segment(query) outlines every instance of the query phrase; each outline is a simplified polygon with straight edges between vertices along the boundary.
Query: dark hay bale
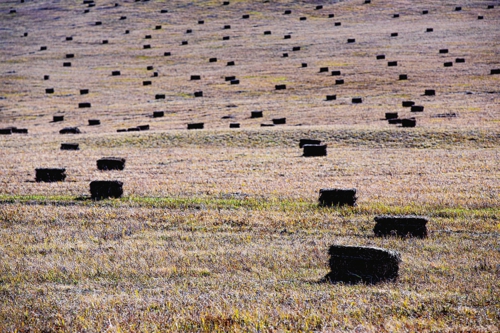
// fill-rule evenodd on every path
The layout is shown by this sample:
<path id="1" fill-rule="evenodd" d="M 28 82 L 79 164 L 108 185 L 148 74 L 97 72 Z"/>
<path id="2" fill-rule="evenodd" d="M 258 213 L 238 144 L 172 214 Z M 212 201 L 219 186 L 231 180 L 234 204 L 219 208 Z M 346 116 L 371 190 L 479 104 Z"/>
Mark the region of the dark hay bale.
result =
<path id="1" fill-rule="evenodd" d="M 67 169 L 63 168 L 38 168 L 36 169 L 35 170 L 36 174 L 35 178 L 36 182 L 55 182 L 64 181 L 66 177 L 65 170 Z"/>
<path id="2" fill-rule="evenodd" d="M 386 120 L 393 119 L 397 119 L 398 117 L 398 113 L 396 112 L 386 112 L 385 114 L 385 118 Z"/>
<path id="3" fill-rule="evenodd" d="M 299 148 L 303 148 L 303 146 L 307 144 L 314 145 L 319 145 L 321 144 L 321 140 L 309 139 L 300 139 L 299 142 Z"/>
<path id="4" fill-rule="evenodd" d="M 307 68 L 308 66 L 308 64 L 306 63 L 302 63 L 301 66 L 303 68 Z"/>
<path id="5" fill-rule="evenodd" d="M 288 57 L 288 53 L 283 53 L 283 57 Z"/>
<path id="6" fill-rule="evenodd" d="M 227 61 L 227 66 L 234 66 L 235 64 L 235 62 L 233 61 L 229 61 L 228 63 Z"/>
<path id="7" fill-rule="evenodd" d="M 411 112 L 423 112 L 424 110 L 424 106 L 414 105 L 412 106 L 411 107 Z"/>
<path id="8" fill-rule="evenodd" d="M 205 23 L 204 20 L 200 20 L 199 19 L 198 24 L 200 24 L 200 25 Z"/>
<path id="9" fill-rule="evenodd" d="M 13 127 L 12 129 L 12 133 L 21 134 L 28 134 L 28 129 L 24 128 L 19 128 Z"/>
<path id="10" fill-rule="evenodd" d="M 366 4 L 370 4 L 371 2 L 371 0 L 365 0 L 364 3 Z"/>
<path id="11" fill-rule="evenodd" d="M 286 85 L 284 84 L 280 84 L 282 85 L 275 85 L 275 90 L 286 90 Z"/>
<path id="12" fill-rule="evenodd" d="M 326 101 L 329 101 L 336 100 L 336 95 L 326 95 Z"/>
<path id="13" fill-rule="evenodd" d="M 191 75 L 190 80 L 201 80 L 201 76 L 199 75 Z"/>
<path id="14" fill-rule="evenodd" d="M 230 36 L 223 36 L 222 40 L 224 41 L 229 40 L 230 40 Z"/>
<path id="15" fill-rule="evenodd" d="M 70 58 L 74 58 L 74 54 L 66 54 L 66 56 L 65 57 L 69 59 Z"/>
<path id="16" fill-rule="evenodd" d="M 329 15 L 328 13 L 328 18 L 333 18 L 336 16 L 332 13 L 330 13 Z"/>
<path id="17" fill-rule="evenodd" d="M 96 27 L 97 26 L 102 25 L 102 22 L 100 21 L 96 21 L 98 22 L 95 22 Z"/>
<path id="18" fill-rule="evenodd" d="M 396 119 L 388 119 L 388 123 L 391 124 L 400 124 L 402 123 L 402 119 L 394 118 Z"/>
<path id="19" fill-rule="evenodd" d="M 479 15 L 478 18 L 478 20 L 483 20 L 484 18 L 484 16 Z"/>
<path id="20" fill-rule="evenodd" d="M 194 97 L 203 97 L 203 91 L 197 91 L 195 92 L 194 93 Z"/>
<path id="21" fill-rule="evenodd" d="M 228 30 L 226 29 L 231 29 L 231 25 L 224 25 L 223 29 Z"/>
<path id="22" fill-rule="evenodd" d="M 495 75 L 500 74 L 500 69 L 491 69 L 490 74 L 491 75 Z"/>
<path id="23" fill-rule="evenodd" d="M 143 45 L 143 49 L 151 49 L 151 45 L 149 44 L 145 44 L 147 45 Z"/>
<path id="24" fill-rule="evenodd" d="M 457 11 L 461 11 L 462 9 L 462 7 L 458 6 L 457 7 L 456 6 L 454 10 Z"/>
<path id="25" fill-rule="evenodd" d="M 300 46 L 296 46 L 292 48 L 292 51 L 300 51 L 301 49 L 301 47 Z"/>
<path id="26" fill-rule="evenodd" d="M 152 81 L 143 81 L 143 86 L 147 86 L 152 85 Z"/>
<path id="27" fill-rule="evenodd" d="M 341 26 L 341 22 L 336 22 L 335 21 L 334 26 Z"/>
<path id="28" fill-rule="evenodd" d="M 91 103 L 87 102 L 82 102 L 78 104 L 78 107 L 81 108 L 89 108 L 91 107 Z"/>
<path id="29" fill-rule="evenodd" d="M 71 67 L 72 63 L 71 65 L 71 62 L 63 62 L 63 67 Z"/>
<path id="30" fill-rule="evenodd" d="M 155 68 L 152 66 L 147 66 L 146 70 L 147 68 L 148 72 L 149 70 L 153 70 Z"/>
<path id="31" fill-rule="evenodd" d="M 489 5 L 488 4 L 487 9 L 493 9 L 494 7 L 494 5 Z"/>
<path id="32" fill-rule="evenodd" d="M 203 129 L 204 127 L 204 123 L 191 123 L 187 124 L 187 126 L 188 131 L 189 130 L 196 129 Z"/>
<path id="33" fill-rule="evenodd" d="M 164 111 L 154 111 L 153 114 L 153 118 L 165 117 L 164 116 Z"/>
<path id="34" fill-rule="evenodd" d="M 140 125 L 136 127 L 141 131 L 149 130 L 150 129 L 150 125 L 148 124 L 144 125 Z"/>
<path id="35" fill-rule="evenodd" d="M 411 128 L 416 126 L 416 119 L 414 118 L 404 118 L 406 119 L 402 119 L 402 123 L 401 121 L 402 127 L 407 128 Z"/>
<path id="36" fill-rule="evenodd" d="M 273 124 L 277 125 L 282 124 L 286 124 L 286 118 L 275 118 L 273 119 L 272 120 Z"/>
<path id="37" fill-rule="evenodd" d="M 436 94 L 435 90 L 433 89 L 427 89 L 424 91 L 424 95 L 427 96 L 435 96 Z"/>
<path id="38" fill-rule="evenodd" d="M 128 128 L 127 131 L 128 132 L 136 132 L 140 131 L 140 128 L 136 127 L 130 127 L 132 128 Z"/>
<path id="39" fill-rule="evenodd" d="M 449 50 L 447 49 L 440 49 L 439 52 L 439 54 L 445 54 L 449 53 Z"/>
<path id="40" fill-rule="evenodd" d="M 154 72 L 153 75 L 153 77 L 158 77 L 158 72 Z"/>
<path id="41" fill-rule="evenodd" d="M 319 205 L 328 207 L 333 206 L 343 206 L 341 205 L 355 206 L 357 200 L 356 195 L 357 190 L 354 188 L 346 189 L 326 188 L 324 189 L 320 189 L 319 194 L 320 194 L 319 199 Z"/>
<path id="42" fill-rule="evenodd" d="M 271 31 L 264 31 L 264 33 L 262 34 L 267 35 L 271 35 Z"/>
<path id="43" fill-rule="evenodd" d="M 400 14 L 393 14 L 393 18 L 399 18 L 400 16 Z"/>
<path id="44" fill-rule="evenodd" d="M 166 9 L 162 9 L 161 8 L 160 13 L 165 14 L 163 13 L 168 13 L 168 10 Z"/>
<path id="45" fill-rule="evenodd" d="M 187 29 L 186 32 L 186 34 L 191 34 L 192 33 L 192 29 Z"/>
<path id="46" fill-rule="evenodd" d="M 344 84 L 344 79 L 338 79 L 336 80 L 335 81 L 336 86 L 337 85 L 341 85 Z"/>
<path id="47" fill-rule="evenodd" d="M 414 105 L 416 103 L 412 101 L 403 101 L 402 104 L 403 107 L 410 107 Z"/>
<path id="48" fill-rule="evenodd" d="M 225 79 L 226 83 L 228 81 L 232 81 L 236 79 L 236 77 L 234 76 L 226 76 Z"/>
<path id="49" fill-rule="evenodd" d="M 315 9 L 316 10 L 324 9 L 323 8 L 323 6 L 321 5 L 317 5 Z"/>
<path id="50" fill-rule="evenodd" d="M 171 56 L 171 52 L 164 52 L 164 56 Z"/>
<path id="51" fill-rule="evenodd" d="M 284 39 L 291 39 L 291 35 L 284 35 Z"/>
<path id="52" fill-rule="evenodd" d="M 352 98 L 352 103 L 355 104 L 361 104 L 362 102 L 362 98 L 360 97 L 354 97 L 356 98 Z"/>
<path id="53" fill-rule="evenodd" d="M 79 144 L 77 143 L 62 143 L 60 147 L 60 150 L 79 150 Z"/>
<path id="54" fill-rule="evenodd" d="M 54 88 L 46 88 L 45 91 L 46 94 L 50 94 L 54 93 Z"/>
<path id="55" fill-rule="evenodd" d="M 48 75 L 44 75 L 43 79 L 45 80 L 49 80 L 50 78 L 50 76 Z"/>
<path id="56" fill-rule="evenodd" d="M 276 125 L 273 124 L 263 123 L 259 126 L 264 127 L 273 127 Z"/>
<path id="57" fill-rule="evenodd" d="M 127 132 L 127 129 L 117 129 L 117 132 Z"/>
<path id="58" fill-rule="evenodd" d="M 302 146 L 303 150 L 303 156 L 306 157 L 314 157 L 327 156 L 327 145 L 325 144 L 306 144 Z"/>
<path id="59" fill-rule="evenodd" d="M 434 31 L 433 28 L 428 28 L 427 27 L 426 32 L 433 32 Z"/>
<path id="60" fill-rule="evenodd" d="M 319 73 L 328 72 L 329 70 L 329 68 L 327 67 L 322 67 L 319 69 Z"/>
<path id="61" fill-rule="evenodd" d="M 263 116 L 263 111 L 251 111 L 251 118 L 262 118 Z"/>
<path id="62" fill-rule="evenodd" d="M 240 124 L 238 123 L 230 123 L 229 126 L 231 128 L 240 128 Z"/>
<path id="63" fill-rule="evenodd" d="M 224 0 L 223 5 L 228 5 L 231 3 L 229 1 L 225 1 Z"/>
<path id="64" fill-rule="evenodd" d="M 73 37 L 66 37 L 65 40 L 68 41 L 72 41 L 73 39 Z"/>
<path id="65" fill-rule="evenodd" d="M 127 19 L 127 16 L 122 16 L 121 15 L 120 20 L 124 20 Z"/>
<path id="66" fill-rule="evenodd" d="M 129 34 L 131 32 L 129 30 L 125 30 L 125 34 Z"/>
<path id="67" fill-rule="evenodd" d="M 331 71 L 331 75 L 333 76 L 337 76 L 341 75 L 341 71 L 335 70 L 336 71 Z"/>
<path id="68" fill-rule="evenodd" d="M 240 84 L 240 80 L 236 79 L 232 80 L 230 82 L 231 85 L 238 85 Z"/>
<path id="69" fill-rule="evenodd" d="M 427 10 L 423 10 L 422 13 L 422 15 L 426 15 L 430 12 Z"/>
<path id="70" fill-rule="evenodd" d="M 97 161 L 97 168 L 100 170 L 122 170 L 124 169 L 126 160 L 124 158 L 112 157 L 105 157 L 98 160 Z"/>
<path id="71" fill-rule="evenodd" d="M 452 67 L 453 66 L 453 62 L 444 62 L 444 67 Z"/>
<path id="72" fill-rule="evenodd" d="M 355 39 L 351 38 L 349 39 L 347 39 L 347 43 L 355 43 Z"/>
<path id="73" fill-rule="evenodd" d="M 53 122 L 59 122 L 64 121 L 64 116 L 58 115 L 60 116 L 53 116 Z"/>
<path id="74" fill-rule="evenodd" d="M 79 134 L 82 132 L 76 127 L 65 127 L 58 132 L 61 134 Z"/>
<path id="75" fill-rule="evenodd" d="M 111 75 L 114 76 L 120 76 L 121 74 L 121 72 L 119 71 L 112 71 Z"/>
<path id="76" fill-rule="evenodd" d="M 84 95 L 89 93 L 89 89 L 80 89 L 80 95 Z"/>
<path id="77" fill-rule="evenodd" d="M 243 16 L 242 14 L 242 19 L 249 19 L 250 15 L 248 14 L 244 14 Z"/>
<path id="78" fill-rule="evenodd" d="M 161 30 L 162 28 L 162 26 L 160 25 L 156 25 L 155 28 L 155 30 Z"/>
<path id="79" fill-rule="evenodd" d="M 304 21 L 307 20 L 307 17 L 300 17 L 299 19 L 300 21 Z"/>
<path id="80" fill-rule="evenodd" d="M 291 14 L 291 10 L 285 10 L 283 15 L 290 15 Z"/>
<path id="81" fill-rule="evenodd" d="M 210 58 L 209 61 L 210 63 L 217 62 L 217 58 Z"/>
<path id="82" fill-rule="evenodd" d="M 12 128 L 1 128 L 0 131 L 0 135 L 11 135 L 13 132 Z"/>
<path id="83" fill-rule="evenodd" d="M 391 33 L 391 35 L 389 36 L 393 37 L 397 37 L 398 35 L 397 31 L 396 33 Z"/>
<path id="84" fill-rule="evenodd" d="M 406 74 L 400 74 L 399 76 L 399 80 L 406 80 L 408 79 L 408 75 Z"/>
<path id="85" fill-rule="evenodd" d="M 393 67 L 397 66 L 398 62 L 397 64 L 397 61 L 389 61 L 388 63 L 388 67 Z"/>
<path id="86" fill-rule="evenodd" d="M 92 181 L 90 184 L 90 188 L 91 196 L 92 200 L 98 200 L 110 198 L 120 198 L 123 194 L 123 182 L 114 180 L 116 181 Z"/>
<path id="87" fill-rule="evenodd" d="M 156 94 L 155 97 L 156 100 L 161 99 L 165 99 L 165 94 Z"/>
<path id="88" fill-rule="evenodd" d="M 340 283 L 355 284 L 359 283 L 374 284 L 385 281 L 394 281 L 398 278 L 399 264 L 402 258 L 398 252 L 374 247 L 343 246 L 339 245 L 332 245 L 328 252 L 330 256 L 329 263 L 331 271 L 325 276 L 324 280 L 333 283 Z"/>
<path id="89" fill-rule="evenodd" d="M 385 55 L 377 55 L 376 58 L 377 60 L 381 60 L 385 59 Z"/>
<path id="90" fill-rule="evenodd" d="M 100 125 L 100 120 L 98 119 L 89 119 L 88 122 L 89 126 L 93 126 Z"/>
<path id="91" fill-rule="evenodd" d="M 9 14 L 14 14 L 18 12 L 14 9 L 11 9 L 9 12 Z"/>
<path id="92" fill-rule="evenodd" d="M 427 230 L 426 225 L 428 221 L 428 218 L 420 216 L 407 215 L 409 216 L 378 216 L 374 218 L 376 224 L 373 230 L 376 236 L 380 237 L 385 236 L 414 237 L 423 238 L 427 237 Z"/>
<path id="93" fill-rule="evenodd" d="M 455 61 L 455 63 L 465 63 L 465 59 L 463 58 L 456 58 Z"/>

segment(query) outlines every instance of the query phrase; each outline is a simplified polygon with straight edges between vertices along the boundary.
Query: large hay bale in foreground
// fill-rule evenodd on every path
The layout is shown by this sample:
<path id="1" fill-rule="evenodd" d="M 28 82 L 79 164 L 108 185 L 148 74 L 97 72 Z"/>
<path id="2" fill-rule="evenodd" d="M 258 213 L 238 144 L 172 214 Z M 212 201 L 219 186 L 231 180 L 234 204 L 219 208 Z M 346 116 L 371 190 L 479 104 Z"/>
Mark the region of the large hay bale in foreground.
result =
<path id="1" fill-rule="evenodd" d="M 99 200 L 109 198 L 118 198 L 122 196 L 123 192 L 123 182 L 114 180 L 116 181 L 92 181 L 90 184 L 91 199 L 95 200 Z"/>
<path id="2" fill-rule="evenodd" d="M 127 161 L 123 158 L 113 157 L 105 157 L 98 160 L 97 161 L 97 168 L 100 170 L 123 170 L 125 166 L 125 161 Z"/>
<path id="3" fill-rule="evenodd" d="M 65 170 L 67 169 L 63 168 L 37 168 L 36 170 L 35 168 L 36 176 L 36 182 L 53 182 L 64 181 L 66 177 Z"/>
<path id="4" fill-rule="evenodd" d="M 338 245 L 332 245 L 328 252 L 330 256 L 329 263 L 331 271 L 325 276 L 325 280 L 329 282 L 360 283 L 364 283 L 373 284 L 384 281 L 393 281 L 397 279 L 401 257 L 398 252 L 374 247 L 344 246 Z"/>
<path id="5" fill-rule="evenodd" d="M 306 157 L 310 157 L 327 156 L 327 145 L 325 144 L 307 144 L 303 145 L 303 156 Z"/>
<path id="6" fill-rule="evenodd" d="M 320 189 L 319 194 L 320 192 L 319 202 L 320 206 L 339 206 L 344 205 L 355 206 L 357 198 L 356 195 L 357 190 L 355 188 L 347 189 L 343 189 L 328 188 L 324 189 Z"/>
<path id="7" fill-rule="evenodd" d="M 373 230 L 376 236 L 389 236 L 412 237 L 416 237 L 423 238 L 427 237 L 427 230 L 426 225 L 428 221 L 427 217 L 411 215 L 405 216 L 378 216 L 374 218 L 376 224 Z"/>

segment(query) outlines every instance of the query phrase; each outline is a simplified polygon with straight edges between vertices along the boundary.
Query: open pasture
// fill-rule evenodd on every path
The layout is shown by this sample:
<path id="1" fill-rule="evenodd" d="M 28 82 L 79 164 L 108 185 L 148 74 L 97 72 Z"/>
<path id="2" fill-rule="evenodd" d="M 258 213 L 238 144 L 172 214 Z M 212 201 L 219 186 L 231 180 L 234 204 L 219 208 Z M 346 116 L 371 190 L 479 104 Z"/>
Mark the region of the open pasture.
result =
<path id="1" fill-rule="evenodd" d="M 178 332 L 296 332 L 497 332 L 500 324 L 500 74 L 500 5 L 499 1 L 359 0 L 333 1 L 222 1 L 20 0 L 0 2 L 0 128 L 25 128 L 29 132 L 0 135 L 0 331 L 37 332 L 75 331 L 86 332 Z M 328 249 L 331 244 L 373 246 L 398 251 L 402 257 L 397 281 L 374 284 L 324 283 L 328 271 Z M 429 234 L 426 238 L 374 237 L 375 215 L 427 215 Z M 318 207 L 318 195 L 321 188 L 356 188 L 358 199 L 355 207 Z M 123 181 L 123 198 L 92 201 L 88 183 L 95 180 Z M 299 139 L 317 139 L 328 145 L 327 157 L 303 157 Z M 66 179 L 61 182 L 35 182 L 36 168 L 65 168 Z M 109 155 L 126 159 L 124 170 L 99 171 L 95 161 Z M 397 119 L 414 118 L 417 127 L 406 128 L 388 122 L 385 114 L 398 112 Z M 78 127 L 80 134 L 58 134 L 64 127 Z M 60 150 L 62 143 L 78 143 L 79 150 Z M 186 125 L 203 123 L 203 129 L 189 131 Z M 262 111 L 263 118 L 252 118 L 252 111 Z M 403 107 L 408 100 L 423 108 Z"/>

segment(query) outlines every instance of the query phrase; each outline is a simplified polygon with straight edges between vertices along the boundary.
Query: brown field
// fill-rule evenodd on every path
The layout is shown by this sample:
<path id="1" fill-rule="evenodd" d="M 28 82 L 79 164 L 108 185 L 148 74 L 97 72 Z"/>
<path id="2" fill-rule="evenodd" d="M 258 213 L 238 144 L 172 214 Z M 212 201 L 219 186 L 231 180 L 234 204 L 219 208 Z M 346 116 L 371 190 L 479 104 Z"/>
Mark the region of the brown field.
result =
<path id="1" fill-rule="evenodd" d="M 98 0 L 93 8 L 79 0 L 0 1 L 0 128 L 11 126 L 29 129 L 29 134 L 0 135 L 0 331 L 5 332 L 473 332 L 499 332 L 500 321 L 500 75 L 490 75 L 491 69 L 500 69 L 500 1 L 371 0 L 319 1 L 258 1 L 232 0 L 224 7 L 222 1 Z M 327 249 L 332 244 L 377 246 L 398 251 L 402 257 L 398 281 L 372 285 L 356 285 L 320 283 L 329 270 Z M 416 214 L 430 217 L 428 239 L 377 238 L 373 235 L 374 217 L 381 214 Z M 318 190 L 331 187 L 358 189 L 356 207 L 318 208 Z M 93 180 L 121 180 L 124 184 L 123 198 L 91 201 L 89 183 Z M 297 142 L 302 138 L 317 138 L 328 144 L 328 157 L 304 158 Z M 35 167 L 66 167 L 67 180 L 56 183 L 35 183 Z M 107 155 L 127 158 L 124 171 L 98 171 L 95 161 Z M 400 117 L 416 117 L 417 128 L 401 128 L 385 121 L 385 112 L 398 112 Z M 426 108 L 418 114 L 401 105 L 409 99 Z M 150 131 L 116 133 L 120 129 L 150 124 Z M 83 134 L 60 135 L 60 128 L 77 125 Z M 63 142 L 80 143 L 80 151 L 60 151 Z M 205 129 L 188 131 L 185 124 L 204 121 Z M 284 116 L 286 125 L 260 127 Z M 340 76 L 319 72 L 320 67 L 342 71 Z M 262 110 L 264 118 L 249 118 L 253 110 Z M 225 76 L 237 76 L 239 86 L 225 81 Z M 165 111 L 164 118 L 152 118 L 153 111 Z M 88 119 L 100 119 L 100 126 L 88 126 Z M 436 96 L 423 96 L 426 89 L 436 89 Z M 53 115 L 64 115 L 64 122 L 52 122 Z M 362 97 L 363 104 L 351 104 L 352 97 Z M 241 129 L 228 129 L 231 122 L 241 123 Z M 90 102 L 92 108 L 78 108 L 81 102 Z M 387 67 L 387 61 L 398 61 L 398 67 Z M 286 84 L 287 90 L 275 90 L 276 84 Z M 337 100 L 325 101 L 326 95 L 336 94 Z M 201 75 L 200 81 L 190 81 L 190 75 Z M 203 91 L 202 98 L 194 98 L 194 91 Z M 345 79 L 344 85 L 335 85 L 335 79 Z M 399 80 L 399 74 L 408 74 L 408 80 Z M 89 94 L 80 95 L 80 89 L 90 89 Z M 155 94 L 167 95 L 156 101 Z"/>

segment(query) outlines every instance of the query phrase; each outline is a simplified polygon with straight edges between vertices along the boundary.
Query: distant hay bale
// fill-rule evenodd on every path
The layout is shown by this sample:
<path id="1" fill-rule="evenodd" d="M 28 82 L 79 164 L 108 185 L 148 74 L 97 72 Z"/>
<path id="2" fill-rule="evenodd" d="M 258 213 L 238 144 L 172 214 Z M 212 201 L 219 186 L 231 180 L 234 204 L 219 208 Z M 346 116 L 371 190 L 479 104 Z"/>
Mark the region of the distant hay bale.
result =
<path id="1" fill-rule="evenodd" d="M 164 116 L 164 111 L 154 111 L 153 114 L 153 118 L 165 117 Z"/>
<path id="2" fill-rule="evenodd" d="M 90 126 L 94 126 L 99 125 L 101 124 L 99 119 L 89 119 L 88 121 L 88 125 Z"/>
<path id="3" fill-rule="evenodd" d="M 197 91 L 195 92 L 194 93 L 194 97 L 203 97 L 203 91 Z"/>
<path id="4" fill-rule="evenodd" d="M 263 111 L 251 111 L 251 118 L 262 118 L 263 116 Z"/>
<path id="5" fill-rule="evenodd" d="M 273 118 L 272 120 L 273 124 L 277 125 L 280 124 L 286 124 L 286 118 Z"/>
<path id="6" fill-rule="evenodd" d="M 386 112 L 385 115 L 385 119 L 387 120 L 391 119 L 395 119 L 398 118 L 398 113 L 396 112 Z"/>
<path id="7" fill-rule="evenodd" d="M 78 107 L 81 108 L 89 108 L 91 107 L 91 103 L 87 102 L 82 102 L 78 104 Z"/>
<path id="8" fill-rule="evenodd" d="M 337 85 L 341 85 L 344 84 L 344 79 L 338 79 L 336 80 L 335 81 L 336 86 Z"/>
<path id="9" fill-rule="evenodd" d="M 394 67 L 398 65 L 398 62 L 396 61 L 389 61 L 388 63 L 388 67 Z"/>
<path id="10" fill-rule="evenodd" d="M 357 190 L 354 188 L 345 189 L 331 188 L 323 188 L 325 189 L 320 189 L 319 194 L 320 194 L 319 199 L 319 205 L 328 207 L 333 206 L 341 206 L 346 205 L 351 206 L 355 206 L 357 199 L 356 194 Z"/>
<path id="11" fill-rule="evenodd" d="M 63 168 L 38 168 L 36 169 L 35 170 L 36 174 L 35 178 L 36 182 L 55 182 L 64 181 L 66 177 L 65 170 L 67 169 Z"/>
<path id="12" fill-rule="evenodd" d="M 78 127 L 65 127 L 58 132 L 61 134 L 80 134 L 81 132 Z"/>
<path id="13" fill-rule="evenodd" d="M 54 93 L 54 88 L 46 88 L 45 91 L 46 94 L 50 94 Z"/>
<path id="14" fill-rule="evenodd" d="M 331 75 L 333 76 L 337 76 L 341 75 L 341 71 L 337 70 L 333 70 L 335 71 L 331 71 Z"/>
<path id="15" fill-rule="evenodd" d="M 414 105 L 416 103 L 413 101 L 403 101 L 402 104 L 403 107 L 410 107 Z"/>
<path id="16" fill-rule="evenodd" d="M 433 89 L 427 89 L 424 91 L 424 95 L 427 96 L 435 96 L 436 94 L 435 90 Z"/>
<path id="17" fill-rule="evenodd" d="M 119 71 L 112 71 L 111 75 L 114 76 L 120 76 L 121 74 L 121 72 Z"/>
<path id="18" fill-rule="evenodd" d="M 374 247 L 348 246 L 333 245 L 328 250 L 330 257 L 329 262 L 330 272 L 325 276 L 324 280 L 328 282 L 337 283 L 341 282 L 351 284 L 363 283 L 374 284 L 385 281 L 394 281 L 398 278 L 399 268 L 399 264 L 402 258 L 398 252 Z"/>
<path id="19" fill-rule="evenodd" d="M 401 120 L 403 121 L 401 122 L 402 126 L 402 127 L 409 128 L 416 127 L 416 119 L 414 118 L 406 118 Z"/>
<path id="20" fill-rule="evenodd" d="M 406 80 L 408 79 L 408 75 L 406 74 L 400 74 L 399 76 L 399 80 Z"/>
<path id="21" fill-rule="evenodd" d="M 413 112 L 423 112 L 424 110 L 424 106 L 416 105 L 412 105 L 410 111 Z"/>
<path id="22" fill-rule="evenodd" d="M 89 93 L 89 89 L 80 89 L 80 95 L 84 95 Z"/>
<path id="23" fill-rule="evenodd" d="M 123 182 L 114 180 L 115 181 L 91 181 L 90 186 L 91 198 L 94 200 L 98 200 L 110 198 L 120 198 L 123 194 Z"/>
<path id="24" fill-rule="evenodd" d="M 77 143 L 62 143 L 60 147 L 60 150 L 79 150 L 79 144 Z"/>
<path id="25" fill-rule="evenodd" d="M 326 95 L 326 101 L 329 101 L 336 100 L 336 97 L 338 96 L 334 95 Z"/>
<path id="26" fill-rule="evenodd" d="M 145 131 L 150 129 L 150 125 L 148 124 L 144 125 L 140 125 L 136 127 L 141 131 Z"/>
<path id="27" fill-rule="evenodd" d="M 240 128 L 240 124 L 238 123 L 230 123 L 229 126 L 229 128 Z"/>
<path id="28" fill-rule="evenodd" d="M 449 50 L 447 49 L 440 49 L 439 52 L 439 54 L 445 54 L 449 53 Z"/>
<path id="29" fill-rule="evenodd" d="M 11 135 L 13 133 L 13 129 L 11 128 L 0 128 L 0 135 Z"/>
<path id="30" fill-rule="evenodd" d="M 275 90 L 286 90 L 286 86 L 285 84 L 281 84 L 279 85 L 275 85 Z"/>
<path id="31" fill-rule="evenodd" d="M 302 148 L 303 148 L 303 156 L 306 157 L 314 157 L 327 156 L 327 145 L 325 144 L 304 144 Z"/>
<path id="32" fill-rule="evenodd" d="M 353 38 L 349 38 L 348 40 L 347 38 L 347 43 L 355 43 L 355 39 Z"/>
<path id="33" fill-rule="evenodd" d="M 376 58 L 377 60 L 381 60 L 385 59 L 385 55 L 377 55 Z"/>
<path id="34" fill-rule="evenodd" d="M 204 123 L 191 123 L 187 124 L 187 126 L 188 131 L 189 130 L 198 129 L 203 129 L 204 127 Z"/>
<path id="35" fill-rule="evenodd" d="M 210 63 L 217 62 L 217 58 L 210 58 L 209 61 Z"/>
<path id="36" fill-rule="evenodd" d="M 53 116 L 53 122 L 59 122 L 64 121 L 64 116 L 62 115 L 56 115 L 58 116 Z"/>
<path id="37" fill-rule="evenodd" d="M 313 145 L 317 145 L 321 144 L 321 140 L 309 139 L 300 139 L 299 142 L 299 148 L 303 148 L 304 145 L 308 144 Z"/>
<path id="38" fill-rule="evenodd" d="M 156 100 L 162 99 L 166 99 L 164 98 L 166 97 L 165 94 L 156 94 L 155 97 Z"/>
<path id="39" fill-rule="evenodd" d="M 352 99 L 352 104 L 361 104 L 362 102 L 362 98 L 360 97 L 355 97 L 353 98 Z"/>
<path id="40" fill-rule="evenodd" d="M 190 78 L 190 80 L 201 80 L 201 76 L 199 75 L 191 75 Z"/>
<path id="41" fill-rule="evenodd" d="M 378 216 L 374 218 L 376 224 L 373 230 L 376 236 L 382 237 L 383 236 L 390 236 L 411 237 L 426 238 L 428 233 L 426 225 L 429 221 L 427 217 L 411 215 L 401 216 Z"/>
<path id="42" fill-rule="evenodd" d="M 319 72 L 319 73 L 328 72 L 329 70 L 329 68 L 327 67 L 320 67 Z"/>
<path id="43" fill-rule="evenodd" d="M 105 157 L 100 159 L 96 162 L 98 170 L 123 170 L 125 166 L 125 162 L 126 162 L 125 158 L 111 157 Z"/>

